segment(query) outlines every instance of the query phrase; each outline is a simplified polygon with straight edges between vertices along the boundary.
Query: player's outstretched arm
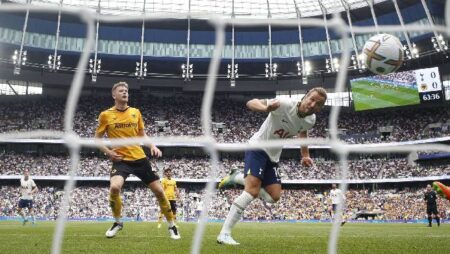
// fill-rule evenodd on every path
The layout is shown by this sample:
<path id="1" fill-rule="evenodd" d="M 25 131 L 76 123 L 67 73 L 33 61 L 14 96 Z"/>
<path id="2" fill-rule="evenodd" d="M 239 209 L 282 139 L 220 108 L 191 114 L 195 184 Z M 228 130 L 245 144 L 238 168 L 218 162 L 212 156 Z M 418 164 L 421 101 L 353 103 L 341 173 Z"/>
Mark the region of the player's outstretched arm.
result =
<path id="1" fill-rule="evenodd" d="M 311 158 L 309 153 L 309 149 L 307 145 L 303 146 L 302 145 L 300 151 L 301 155 L 301 163 L 303 166 L 310 167 L 314 165 L 312 158 Z M 299 133 L 299 138 L 303 138 L 303 139 L 308 137 L 307 131 L 303 131 Z"/>
<path id="2" fill-rule="evenodd" d="M 251 111 L 258 112 L 264 112 L 268 113 L 273 111 L 280 107 L 280 103 L 279 100 L 275 99 L 276 100 L 267 100 L 255 99 L 251 99 L 253 100 L 249 100 L 246 105 Z"/>

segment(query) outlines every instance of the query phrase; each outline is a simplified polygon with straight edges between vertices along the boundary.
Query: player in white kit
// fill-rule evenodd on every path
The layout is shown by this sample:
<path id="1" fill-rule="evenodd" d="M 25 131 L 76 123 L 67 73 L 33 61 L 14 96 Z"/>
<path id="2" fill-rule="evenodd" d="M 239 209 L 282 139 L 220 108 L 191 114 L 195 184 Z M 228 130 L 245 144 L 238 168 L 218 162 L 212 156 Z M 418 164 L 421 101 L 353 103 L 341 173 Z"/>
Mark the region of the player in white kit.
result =
<path id="1" fill-rule="evenodd" d="M 198 197 L 194 197 L 195 207 L 196 205 L 195 211 L 195 215 L 198 222 L 200 221 L 201 211 L 202 213 L 203 207 L 203 201 Z"/>
<path id="2" fill-rule="evenodd" d="M 231 231 L 234 226 L 241 218 L 242 214 L 247 206 L 258 196 L 270 203 L 275 203 L 280 199 L 281 191 L 281 180 L 278 167 L 278 163 L 282 150 L 281 146 L 277 148 L 263 148 L 259 150 L 250 150 L 245 152 L 245 163 L 243 175 L 237 171 L 232 173 L 221 181 L 218 188 L 236 184 L 242 184 L 245 186 L 242 194 L 234 200 L 221 231 L 216 241 L 221 244 L 236 245 L 240 244 L 231 237 Z M 258 131 L 252 137 L 249 142 L 291 138 L 295 136 L 299 138 L 307 138 L 307 131 L 313 127 L 316 121 L 315 113 L 317 113 L 321 110 L 325 103 L 327 96 L 325 89 L 317 87 L 312 89 L 303 97 L 301 101 L 289 99 L 278 99 L 266 100 L 254 99 L 247 102 L 247 107 L 252 111 L 270 113 Z M 302 165 L 309 167 L 313 165 L 313 161 L 310 157 L 308 147 L 303 145 L 301 148 L 301 161 Z"/>
<path id="3" fill-rule="evenodd" d="M 26 169 L 23 176 L 20 181 L 21 185 L 21 197 L 19 201 L 18 208 L 18 212 L 22 218 L 23 220 L 23 225 L 25 225 L 28 221 L 28 220 L 24 213 L 23 208 L 28 208 L 28 213 L 31 217 L 33 225 L 35 222 L 35 218 L 33 210 L 33 196 L 38 190 L 38 189 L 34 181 L 30 178 L 28 169 L 27 171 Z"/>
<path id="4" fill-rule="evenodd" d="M 341 198 L 342 196 L 342 201 L 345 201 L 345 197 L 342 193 L 342 191 L 338 188 L 337 188 L 336 184 L 332 184 L 332 188 L 330 191 L 331 206 L 330 213 L 332 220 L 334 220 L 336 215 L 337 207 L 341 202 Z M 341 225 L 344 225 L 346 222 L 347 221 L 343 219 L 341 222 Z"/>

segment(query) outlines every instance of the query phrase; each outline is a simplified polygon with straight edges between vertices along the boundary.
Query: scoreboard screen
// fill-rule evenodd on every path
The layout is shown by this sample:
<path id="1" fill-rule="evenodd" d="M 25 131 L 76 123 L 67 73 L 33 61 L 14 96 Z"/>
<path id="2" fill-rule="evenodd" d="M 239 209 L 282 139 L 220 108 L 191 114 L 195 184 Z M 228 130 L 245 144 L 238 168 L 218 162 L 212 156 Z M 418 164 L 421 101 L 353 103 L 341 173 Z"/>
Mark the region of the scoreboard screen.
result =
<path id="1" fill-rule="evenodd" d="M 351 80 L 351 86 L 353 102 L 355 110 L 358 111 L 399 106 L 414 105 L 424 103 L 430 103 L 442 101 L 444 98 L 442 91 L 442 85 L 439 74 L 438 67 L 393 73 L 385 75 L 379 75 L 355 79 Z"/>
<path id="2" fill-rule="evenodd" d="M 442 84 L 437 66 L 433 68 L 421 69 L 415 71 L 417 86 L 419 92 L 420 98 L 421 103 L 427 103 L 439 101 L 443 101 L 444 99 L 442 88 Z"/>

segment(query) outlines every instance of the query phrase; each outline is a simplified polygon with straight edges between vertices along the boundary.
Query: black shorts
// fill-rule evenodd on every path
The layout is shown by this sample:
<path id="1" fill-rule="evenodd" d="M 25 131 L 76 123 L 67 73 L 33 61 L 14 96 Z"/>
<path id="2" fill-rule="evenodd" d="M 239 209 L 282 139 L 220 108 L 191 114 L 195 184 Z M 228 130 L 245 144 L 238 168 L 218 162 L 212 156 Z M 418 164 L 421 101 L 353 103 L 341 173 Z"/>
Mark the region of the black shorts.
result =
<path id="1" fill-rule="evenodd" d="M 18 205 L 19 208 L 29 208 L 29 209 L 33 208 L 33 202 L 32 200 L 20 199 Z"/>
<path id="2" fill-rule="evenodd" d="M 433 215 L 438 215 L 437 206 L 427 206 L 427 213 L 428 215 L 435 214 Z"/>
<path id="3" fill-rule="evenodd" d="M 337 208 L 338 204 L 332 204 L 332 211 L 335 212 L 337 211 Z"/>
<path id="4" fill-rule="evenodd" d="M 171 208 L 173 214 L 176 214 L 177 208 L 176 204 L 176 200 L 169 200 L 169 201 Z"/>
<path id="5" fill-rule="evenodd" d="M 132 174 L 139 178 L 143 183 L 147 185 L 154 181 L 159 180 L 159 176 L 153 171 L 149 161 L 146 157 L 135 161 L 125 161 L 113 162 L 112 169 L 110 175 L 112 177 L 118 175 L 122 176 L 125 180 L 131 174 Z"/>

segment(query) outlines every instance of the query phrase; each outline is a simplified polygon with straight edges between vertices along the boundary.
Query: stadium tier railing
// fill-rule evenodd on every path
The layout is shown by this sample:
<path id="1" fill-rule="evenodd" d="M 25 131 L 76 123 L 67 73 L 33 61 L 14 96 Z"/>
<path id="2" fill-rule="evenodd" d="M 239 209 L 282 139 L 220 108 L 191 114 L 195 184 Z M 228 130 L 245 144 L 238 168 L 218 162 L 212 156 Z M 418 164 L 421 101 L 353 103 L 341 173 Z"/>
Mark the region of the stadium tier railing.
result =
<path id="1" fill-rule="evenodd" d="M 359 184 L 382 183 L 391 183 L 408 182 L 435 181 L 446 180 L 450 179 L 450 175 L 444 175 L 440 176 L 415 177 L 401 178 L 391 178 L 369 179 L 350 179 L 346 181 L 349 184 Z M 340 182 L 340 179 L 328 179 L 318 180 L 313 179 L 309 180 L 282 180 L 282 184 L 286 185 L 309 184 L 336 184 Z M 70 177 L 65 175 L 63 176 L 33 176 L 33 180 L 67 181 Z M 109 182 L 110 180 L 109 176 L 95 177 L 77 176 L 73 178 L 77 181 L 102 181 Z M 206 183 L 210 181 L 206 178 L 200 179 L 178 178 L 172 178 L 178 183 Z M 19 181 L 22 177 L 22 175 L 0 175 L 0 180 L 15 180 Z M 132 176 L 127 178 L 126 181 L 131 182 L 140 182 L 140 179 Z M 220 182 L 220 177 L 215 180 L 216 184 Z"/>
<path id="2" fill-rule="evenodd" d="M 427 144 L 446 142 L 450 141 L 450 136 L 446 137 L 431 138 L 419 140 L 407 141 L 396 142 L 382 143 L 358 144 L 349 144 L 349 146 L 357 148 L 358 146 L 365 147 L 387 147 L 391 146 L 396 147 L 404 145 Z M 14 139 L 0 139 L 0 143 L 7 143 L 36 144 L 65 144 L 65 141 L 62 139 L 20 139 L 22 138 Z M 201 148 L 206 146 L 202 143 L 197 143 L 193 142 L 187 143 L 179 143 L 173 142 L 169 143 L 159 142 L 154 143 L 159 147 L 190 147 Z M 328 145 L 310 145 L 309 148 L 312 149 L 329 149 L 332 147 Z M 299 149 L 301 145 L 284 145 L 282 149 Z M 219 146 L 224 147 L 230 146 L 231 148 L 234 144 L 232 143 L 217 143 Z M 106 141 L 104 142 L 107 144 L 110 142 Z M 94 140 L 90 143 L 94 144 Z"/>

